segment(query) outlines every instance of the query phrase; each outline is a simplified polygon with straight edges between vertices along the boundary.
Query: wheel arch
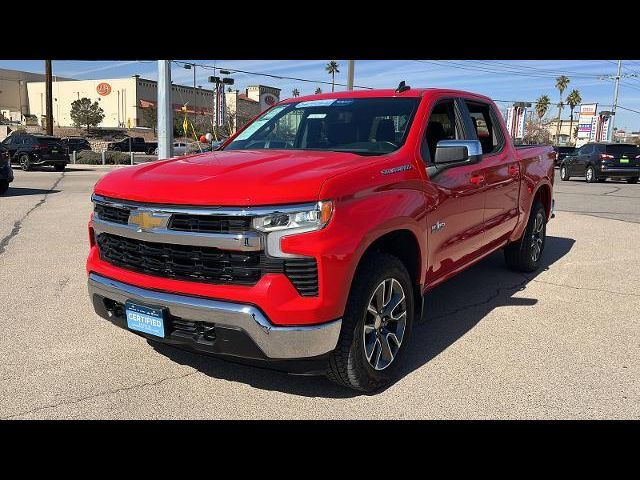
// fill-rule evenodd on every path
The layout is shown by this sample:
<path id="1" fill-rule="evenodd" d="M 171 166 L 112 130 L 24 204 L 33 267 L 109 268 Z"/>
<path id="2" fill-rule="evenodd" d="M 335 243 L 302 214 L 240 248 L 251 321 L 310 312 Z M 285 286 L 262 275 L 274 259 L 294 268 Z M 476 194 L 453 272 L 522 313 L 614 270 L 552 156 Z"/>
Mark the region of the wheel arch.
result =
<path id="1" fill-rule="evenodd" d="M 362 264 L 365 257 L 376 252 L 385 253 L 394 256 L 400 260 L 407 269 L 412 281 L 416 313 L 416 318 L 420 318 L 422 311 L 422 290 L 421 286 L 423 266 L 423 252 L 419 241 L 414 231 L 406 228 L 399 228 L 384 233 L 373 239 L 369 243 L 358 258 L 352 281 L 356 278 L 359 269 Z"/>

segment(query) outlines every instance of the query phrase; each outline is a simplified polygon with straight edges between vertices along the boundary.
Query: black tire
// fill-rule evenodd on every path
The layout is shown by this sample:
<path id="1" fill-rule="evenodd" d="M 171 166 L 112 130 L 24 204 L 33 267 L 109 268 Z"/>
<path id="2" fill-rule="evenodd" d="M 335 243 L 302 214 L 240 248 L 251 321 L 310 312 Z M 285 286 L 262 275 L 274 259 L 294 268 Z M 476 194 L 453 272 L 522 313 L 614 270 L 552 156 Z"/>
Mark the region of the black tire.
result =
<path id="1" fill-rule="evenodd" d="M 4 194 L 8 189 L 9 188 L 9 184 L 8 180 L 0 180 L 0 195 Z"/>
<path id="2" fill-rule="evenodd" d="M 29 171 L 33 168 L 31 164 L 30 158 L 28 154 L 22 154 L 19 158 L 19 162 L 22 170 L 25 171 Z"/>
<path id="3" fill-rule="evenodd" d="M 602 183 L 606 182 L 606 177 L 598 177 L 597 180 L 598 183 Z"/>
<path id="4" fill-rule="evenodd" d="M 570 179 L 570 175 L 568 173 L 568 169 L 563 163 L 560 168 L 560 179 L 563 181 L 567 181 Z"/>
<path id="5" fill-rule="evenodd" d="M 385 253 L 375 252 L 366 255 L 362 260 L 355 275 L 342 321 L 341 333 L 335 350 L 330 355 L 327 377 L 337 384 L 368 393 L 372 393 L 388 385 L 394 381 L 411 336 L 415 309 L 415 303 L 411 278 L 405 266 L 397 257 Z M 406 322 L 400 344 L 388 365 L 379 370 L 375 369 L 367 360 L 364 335 L 365 321 L 369 318 L 368 307 L 379 287 L 385 280 L 389 282 L 395 280 L 402 288 L 405 300 L 397 305 L 403 304 L 406 309 Z M 382 350 L 382 343 L 374 340 L 371 355 L 372 360 L 377 347 Z M 373 333 L 375 339 L 377 334 L 374 329 Z"/>
<path id="6" fill-rule="evenodd" d="M 586 170 L 585 173 L 585 179 L 587 183 L 593 183 L 597 181 L 597 178 L 595 170 L 593 166 L 589 165 Z"/>
<path id="7" fill-rule="evenodd" d="M 524 272 L 532 272 L 537 270 L 540 266 L 546 240 L 546 221 L 547 223 L 546 211 L 542 204 L 537 200 L 533 205 L 527 225 L 521 239 L 506 246 L 504 250 L 506 263 L 513 270 Z M 536 219 L 542 214 L 542 223 L 541 232 L 536 234 L 534 239 L 534 227 L 536 227 Z M 538 244 L 539 251 L 536 258 L 534 258 L 534 241 Z M 541 242 L 537 239 L 541 235 Z"/>
<path id="8" fill-rule="evenodd" d="M 57 163 L 53 165 L 55 166 L 54 167 L 55 171 L 61 172 L 65 171 L 66 165 L 67 164 L 61 163 Z"/>
<path id="9" fill-rule="evenodd" d="M 115 152 L 121 152 L 122 150 L 121 148 L 116 146 L 117 147 L 113 147 L 111 150 Z"/>
<path id="10" fill-rule="evenodd" d="M 627 183 L 632 184 L 637 184 L 639 180 L 639 177 L 631 177 L 626 179 Z"/>

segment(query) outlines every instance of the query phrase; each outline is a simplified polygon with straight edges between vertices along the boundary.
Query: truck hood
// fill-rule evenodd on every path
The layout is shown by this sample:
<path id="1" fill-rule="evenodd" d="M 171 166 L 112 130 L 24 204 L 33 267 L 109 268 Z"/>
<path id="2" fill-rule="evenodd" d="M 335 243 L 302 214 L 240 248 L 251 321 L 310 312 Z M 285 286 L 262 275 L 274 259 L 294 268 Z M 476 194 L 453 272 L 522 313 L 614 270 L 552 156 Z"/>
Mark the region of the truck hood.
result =
<path id="1" fill-rule="evenodd" d="M 281 204 L 316 201 L 324 180 L 369 162 L 373 159 L 346 152 L 269 150 L 233 150 L 214 152 L 160 161 L 119 169 L 104 176 L 95 186 L 95 193 L 107 197 L 150 203 L 222 206 L 243 206 Z"/>

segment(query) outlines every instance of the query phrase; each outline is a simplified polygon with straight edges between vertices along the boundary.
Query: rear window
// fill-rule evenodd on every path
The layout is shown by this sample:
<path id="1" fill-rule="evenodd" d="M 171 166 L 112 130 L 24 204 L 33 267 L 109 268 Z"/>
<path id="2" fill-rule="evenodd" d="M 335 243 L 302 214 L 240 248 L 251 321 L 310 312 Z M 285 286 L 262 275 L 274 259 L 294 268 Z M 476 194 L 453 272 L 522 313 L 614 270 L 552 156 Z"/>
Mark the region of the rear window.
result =
<path id="1" fill-rule="evenodd" d="M 636 145 L 630 144 L 615 144 L 611 145 L 606 145 L 606 153 L 612 155 L 617 156 L 621 156 L 624 154 L 629 154 L 638 155 L 640 152 L 640 147 Z"/>

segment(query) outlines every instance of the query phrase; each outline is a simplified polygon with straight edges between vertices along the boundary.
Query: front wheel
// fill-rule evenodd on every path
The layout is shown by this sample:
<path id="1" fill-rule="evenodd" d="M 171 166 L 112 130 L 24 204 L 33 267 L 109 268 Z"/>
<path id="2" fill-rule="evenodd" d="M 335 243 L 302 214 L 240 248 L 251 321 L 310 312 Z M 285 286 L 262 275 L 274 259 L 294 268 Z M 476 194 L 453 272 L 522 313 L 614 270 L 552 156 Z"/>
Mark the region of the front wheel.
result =
<path id="1" fill-rule="evenodd" d="M 0 180 L 0 195 L 4 194 L 8 189 L 9 185 L 9 184 L 8 180 Z"/>
<path id="2" fill-rule="evenodd" d="M 53 165 L 55 166 L 54 167 L 55 171 L 62 172 L 65 170 L 66 166 L 66 164 L 64 163 L 57 163 Z"/>
<path id="3" fill-rule="evenodd" d="M 532 272 L 538 269 L 540 265 L 544 248 L 546 241 L 546 210 L 540 202 L 536 201 L 533 206 L 525 231 L 519 240 L 506 246 L 504 250 L 506 262 L 510 269 L 526 272 Z"/>
<path id="4" fill-rule="evenodd" d="M 635 184 L 638 183 L 639 179 L 639 177 L 631 177 L 626 179 L 627 183 L 631 184 Z"/>
<path id="5" fill-rule="evenodd" d="M 568 181 L 570 178 L 567 167 L 564 165 L 562 165 L 560 169 L 560 176 L 561 180 L 566 181 Z"/>
<path id="6" fill-rule="evenodd" d="M 370 253 L 363 259 L 354 280 L 342 321 L 341 333 L 336 348 L 330 355 L 327 375 L 329 379 L 341 385 L 364 392 L 371 393 L 388 385 L 394 380 L 406 348 L 412 330 L 414 311 L 414 298 L 411 278 L 405 266 L 397 257 L 383 253 Z"/>

